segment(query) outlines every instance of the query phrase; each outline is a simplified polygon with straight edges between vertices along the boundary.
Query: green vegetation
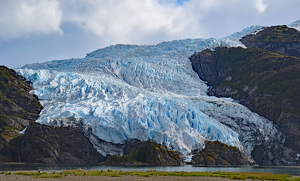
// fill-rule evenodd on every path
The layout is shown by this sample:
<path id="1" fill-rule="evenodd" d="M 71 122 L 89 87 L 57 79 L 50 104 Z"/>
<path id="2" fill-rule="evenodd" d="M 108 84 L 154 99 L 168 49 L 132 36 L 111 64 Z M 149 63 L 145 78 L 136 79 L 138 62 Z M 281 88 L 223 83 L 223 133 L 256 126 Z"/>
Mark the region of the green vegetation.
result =
<path id="1" fill-rule="evenodd" d="M 15 137 L 20 135 L 17 130 L 11 127 L 7 126 L 5 126 L 3 132 L 1 134 L 2 138 L 7 139 L 5 140 L 10 140 L 14 138 L 15 138 Z"/>
<path id="2" fill-rule="evenodd" d="M 167 176 L 190 177 L 220 177 L 234 179 L 239 179 L 246 180 L 244 179 L 261 180 L 269 180 L 288 181 L 292 181 L 299 180 L 299 178 L 293 178 L 289 175 L 285 174 L 258 173 L 242 172 L 168 172 L 152 170 L 144 171 L 146 172 L 132 170 L 128 171 L 118 170 L 120 171 L 114 170 L 86 170 L 78 169 L 76 170 L 68 170 L 60 172 L 55 172 L 49 173 L 51 172 L 31 171 L 20 171 L 13 173 L 15 175 L 20 175 L 31 176 L 37 178 L 61 178 L 65 176 L 100 176 L 117 177 L 121 177 L 126 175 L 142 177 L 163 176 Z M 11 172 L 1 172 L 0 174 L 12 174 Z"/>
<path id="3" fill-rule="evenodd" d="M 7 82 L 9 79 L 10 74 L 7 68 L 3 66 L 0 66 L 0 81 L 3 81 L 7 83 Z"/>

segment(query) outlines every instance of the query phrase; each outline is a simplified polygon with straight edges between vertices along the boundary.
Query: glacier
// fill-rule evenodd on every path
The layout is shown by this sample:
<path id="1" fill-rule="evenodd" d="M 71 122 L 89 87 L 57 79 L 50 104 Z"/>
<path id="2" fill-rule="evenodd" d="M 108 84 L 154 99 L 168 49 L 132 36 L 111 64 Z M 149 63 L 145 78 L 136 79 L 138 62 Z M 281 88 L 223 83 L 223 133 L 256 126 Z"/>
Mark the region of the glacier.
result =
<path id="1" fill-rule="evenodd" d="M 97 139 L 114 144 L 120 144 L 131 139 L 136 139 L 144 141 L 151 139 L 172 149 L 180 152 L 183 156 L 187 156 L 193 149 L 203 149 L 207 140 L 216 140 L 243 150 L 251 157 L 251 152 L 253 148 L 264 140 L 272 140 L 284 143 L 285 137 L 278 128 L 269 121 L 229 98 L 219 98 L 206 95 L 208 87 L 193 70 L 189 58 L 194 52 L 199 52 L 207 48 L 212 49 L 219 46 L 234 47 L 240 46 L 245 47 L 239 40 L 243 36 L 256 32 L 263 28 L 262 26 L 252 26 L 227 37 L 219 39 L 196 39 L 176 40 L 168 42 L 163 42 L 156 45 L 115 45 L 93 51 L 84 58 L 80 59 L 58 60 L 27 65 L 15 70 L 21 75 L 32 82 L 34 89 L 32 93 L 37 95 L 44 107 L 37 121 L 41 123 L 56 126 L 73 126 L 80 123 L 98 152 L 105 156 L 109 154 L 122 154 L 122 150 L 111 147 L 103 147 Z"/>

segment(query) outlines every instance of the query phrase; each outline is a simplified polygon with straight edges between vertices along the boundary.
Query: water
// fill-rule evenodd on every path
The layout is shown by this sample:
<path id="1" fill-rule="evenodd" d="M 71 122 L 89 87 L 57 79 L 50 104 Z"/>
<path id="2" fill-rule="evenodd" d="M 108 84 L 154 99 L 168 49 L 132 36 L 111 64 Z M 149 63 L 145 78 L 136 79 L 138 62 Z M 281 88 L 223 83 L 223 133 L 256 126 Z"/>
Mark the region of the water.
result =
<path id="1" fill-rule="evenodd" d="M 126 167 L 122 166 L 108 166 L 100 165 L 102 166 L 97 165 L 93 166 L 89 165 L 88 166 L 84 165 L 83 166 L 73 165 L 50 165 L 28 164 L 6 164 L 4 165 L 0 165 L 0 171 L 8 171 L 31 170 L 39 170 L 51 172 L 54 171 L 60 171 L 65 170 L 76 169 L 80 168 L 84 170 L 105 170 L 109 169 L 118 170 L 136 170 L 143 171 L 152 170 L 172 172 L 174 171 L 197 172 L 213 172 L 217 171 L 232 172 L 265 172 L 279 174 L 287 174 L 296 176 L 300 176 L 300 167 L 262 167 L 258 166 L 230 167 L 224 167 L 222 166 L 218 167 L 202 166 L 200 167 L 188 165 L 182 166 L 158 166 L 154 167 L 146 166 Z"/>

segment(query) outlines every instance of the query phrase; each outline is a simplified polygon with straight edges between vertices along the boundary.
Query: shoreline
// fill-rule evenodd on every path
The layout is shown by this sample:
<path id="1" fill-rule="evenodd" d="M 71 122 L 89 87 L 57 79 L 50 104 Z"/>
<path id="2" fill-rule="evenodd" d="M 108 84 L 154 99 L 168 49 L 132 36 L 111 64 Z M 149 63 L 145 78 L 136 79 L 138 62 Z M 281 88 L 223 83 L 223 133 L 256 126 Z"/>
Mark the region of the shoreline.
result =
<path id="1" fill-rule="evenodd" d="M 87 180 L 92 181 L 100 181 L 98 180 L 105 181 L 156 181 L 176 180 L 191 181 L 231 181 L 233 180 L 228 178 L 214 177 L 190 177 L 170 176 L 155 176 L 149 177 L 129 176 L 114 177 L 106 176 L 67 176 L 60 178 L 35 178 L 31 176 L 19 175 L 4 175 L 0 174 L 0 180 L 3 181 L 14 181 L 18 180 L 27 181 L 35 180 L 36 181 L 54 181 L 52 180 L 59 181 L 75 181 L 73 180 L 79 181 L 83 181 Z M 251 181 L 251 179 L 246 179 L 246 181 Z"/>
<path id="2" fill-rule="evenodd" d="M 87 170 L 78 169 L 74 170 L 67 170 L 59 172 L 47 172 L 39 170 L 37 171 L 0 171 L 0 180 L 7 181 L 20 179 L 21 180 L 59 180 L 63 181 L 76 180 L 80 181 L 87 180 L 92 181 L 101 180 L 105 180 L 109 181 L 114 180 L 138 180 L 149 181 L 156 180 L 154 181 L 169 180 L 204 180 L 210 181 L 214 180 L 219 181 L 228 181 L 233 179 L 248 180 L 297 180 L 300 178 L 297 176 L 293 176 L 286 174 L 274 174 L 270 173 L 250 172 L 182 172 L 184 171 L 174 172 L 158 171 L 154 170 L 140 171 L 133 170 L 129 171 L 117 170 Z"/>

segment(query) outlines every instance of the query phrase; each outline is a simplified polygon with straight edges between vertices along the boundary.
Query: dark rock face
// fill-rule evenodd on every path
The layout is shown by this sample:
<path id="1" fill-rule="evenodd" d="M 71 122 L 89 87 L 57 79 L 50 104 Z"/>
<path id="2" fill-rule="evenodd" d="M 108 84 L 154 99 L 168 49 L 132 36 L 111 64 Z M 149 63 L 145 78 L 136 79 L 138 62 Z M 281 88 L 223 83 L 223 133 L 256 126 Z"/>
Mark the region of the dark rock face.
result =
<path id="1" fill-rule="evenodd" d="M 95 164 L 104 161 L 104 157 L 96 151 L 96 150 L 87 138 L 85 138 L 83 134 L 80 130 L 73 128 L 59 127 L 55 128 L 50 126 L 44 125 L 37 123 L 30 123 L 26 130 L 21 142 L 20 149 L 20 161 L 28 163 L 60 164 Z"/>
<path id="2" fill-rule="evenodd" d="M 33 89 L 29 84 L 24 81 L 25 79 L 17 74 L 14 70 L 7 68 L 3 66 L 0 66 L 0 117 L 1 137 L 0 135 L 2 141 L 7 142 L 16 136 L 20 134 L 17 133 L 28 125 L 30 121 L 34 121 L 38 118 L 39 114 L 42 109 L 42 105 L 39 102 L 37 96 L 28 93 Z"/>
<path id="3" fill-rule="evenodd" d="M 291 28 L 287 28 L 289 27 L 285 26 L 274 26 L 265 28 L 261 31 L 256 34 L 251 34 L 246 36 L 241 39 L 241 42 L 249 48 L 257 48 L 276 52 L 292 56 L 300 57 L 300 32 L 295 29 Z"/>
<path id="4" fill-rule="evenodd" d="M 168 150 L 162 145 L 159 144 L 154 141 L 150 140 L 147 140 L 149 141 L 127 143 L 123 151 L 124 155 L 123 156 L 119 156 L 113 155 L 110 159 L 106 161 L 106 164 L 113 165 L 169 165 L 176 166 L 183 165 L 183 162 L 178 152 L 174 151 Z"/>
<path id="5" fill-rule="evenodd" d="M 205 50 L 199 53 L 193 55 L 190 59 L 194 69 L 202 80 L 207 81 L 212 86 L 208 94 L 209 95 L 220 97 L 230 97 L 245 105 L 253 111 L 273 122 L 280 127 L 281 131 L 286 135 L 285 145 L 279 148 L 282 150 L 295 150 L 288 156 L 283 158 L 284 154 L 273 152 L 267 147 L 268 143 L 261 144 L 266 152 L 270 154 L 278 154 L 274 157 L 278 161 L 270 160 L 261 162 L 256 160 L 259 164 L 282 165 L 289 165 L 295 162 L 296 156 L 296 152 L 300 152 L 300 132 L 298 131 L 300 127 L 300 58 L 284 55 L 278 53 L 252 48 L 247 49 L 239 48 L 226 48 L 216 48 L 215 51 L 209 50 Z M 274 147 L 274 143 L 269 143 L 269 146 Z M 200 64 L 205 64 L 205 66 L 199 65 Z M 202 67 L 206 67 L 204 71 Z"/>
<path id="6" fill-rule="evenodd" d="M 29 84 L 25 82 L 25 78 L 18 75 L 15 71 L 4 66 L 0 66 L 0 160 L 6 162 L 16 161 L 17 163 L 19 160 L 19 152 L 18 148 L 19 140 L 18 136 L 22 135 L 19 132 L 29 125 L 29 122 L 33 122 L 38 118 L 39 114 L 42 109 L 42 106 L 39 102 L 37 96 L 28 93 L 33 89 Z"/>
<path id="7" fill-rule="evenodd" d="M 208 142 L 205 149 L 204 149 L 199 152 L 194 153 L 191 164 L 196 165 L 245 165 L 249 165 L 253 164 L 245 153 L 241 152 L 238 148 L 226 145 L 226 144 L 216 141 L 212 141 L 214 142 Z"/>
<path id="8" fill-rule="evenodd" d="M 294 164 L 295 161 L 295 155 L 297 154 L 294 150 L 290 148 L 286 148 L 286 146 L 282 144 L 269 142 L 265 142 L 261 145 L 259 145 L 254 148 L 251 154 L 254 160 L 260 165 L 272 165 L 276 166 L 285 165 L 291 165 Z M 290 164 L 286 162 L 288 158 L 290 162 Z M 294 158 L 292 161 L 290 158 Z M 287 158 L 287 159 L 286 159 L 283 158 Z"/>
<path id="9" fill-rule="evenodd" d="M 215 56 L 213 51 L 207 49 L 198 54 L 194 54 L 190 59 L 192 63 L 192 68 L 193 66 L 194 71 L 198 73 L 199 77 L 203 80 L 207 81 L 208 85 L 214 85 L 218 84 L 220 77 L 223 77 L 222 71 L 219 70 L 217 59 L 214 58 Z"/>

